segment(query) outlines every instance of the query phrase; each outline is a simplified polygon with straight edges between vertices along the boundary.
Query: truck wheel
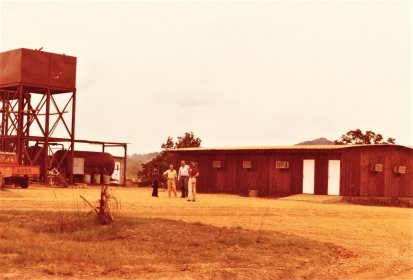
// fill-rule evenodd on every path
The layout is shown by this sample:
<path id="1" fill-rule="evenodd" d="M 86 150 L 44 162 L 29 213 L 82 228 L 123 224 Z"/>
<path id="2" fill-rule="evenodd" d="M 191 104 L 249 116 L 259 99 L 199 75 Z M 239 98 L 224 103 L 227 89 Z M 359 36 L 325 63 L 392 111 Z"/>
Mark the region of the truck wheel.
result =
<path id="1" fill-rule="evenodd" d="M 24 188 L 28 188 L 29 184 L 29 180 L 28 176 L 23 176 L 25 177 L 21 178 L 20 183 L 21 187 Z"/>

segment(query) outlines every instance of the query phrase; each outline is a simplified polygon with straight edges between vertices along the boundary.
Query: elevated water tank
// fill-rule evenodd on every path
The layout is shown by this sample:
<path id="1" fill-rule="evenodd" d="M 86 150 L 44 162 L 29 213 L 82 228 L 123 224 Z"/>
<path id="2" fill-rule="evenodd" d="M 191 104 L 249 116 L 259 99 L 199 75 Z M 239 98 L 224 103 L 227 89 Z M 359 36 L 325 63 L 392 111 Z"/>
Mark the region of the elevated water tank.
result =
<path id="1" fill-rule="evenodd" d="M 0 86 L 12 85 L 21 83 L 36 87 L 51 87 L 57 90 L 60 88 L 64 91 L 64 89 L 75 89 L 76 85 L 76 57 L 22 48 L 0 53 Z"/>

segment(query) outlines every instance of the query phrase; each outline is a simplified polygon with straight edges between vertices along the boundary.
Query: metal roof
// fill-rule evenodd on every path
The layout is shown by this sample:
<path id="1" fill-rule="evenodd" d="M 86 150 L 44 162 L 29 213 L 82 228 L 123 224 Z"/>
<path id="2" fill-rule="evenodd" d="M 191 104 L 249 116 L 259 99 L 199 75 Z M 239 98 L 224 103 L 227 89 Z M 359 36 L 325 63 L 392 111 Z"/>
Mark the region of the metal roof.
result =
<path id="1" fill-rule="evenodd" d="M 171 149 L 167 151 L 176 152 L 203 151 L 265 151 L 278 150 L 276 151 L 283 150 L 339 150 L 352 148 L 369 147 L 376 147 L 380 146 L 381 147 L 385 146 L 400 147 L 409 149 L 413 150 L 413 149 L 405 146 L 390 144 L 360 144 L 356 145 L 308 145 L 286 146 L 258 146 L 236 147 L 232 147 L 210 148 L 187 148 Z"/>

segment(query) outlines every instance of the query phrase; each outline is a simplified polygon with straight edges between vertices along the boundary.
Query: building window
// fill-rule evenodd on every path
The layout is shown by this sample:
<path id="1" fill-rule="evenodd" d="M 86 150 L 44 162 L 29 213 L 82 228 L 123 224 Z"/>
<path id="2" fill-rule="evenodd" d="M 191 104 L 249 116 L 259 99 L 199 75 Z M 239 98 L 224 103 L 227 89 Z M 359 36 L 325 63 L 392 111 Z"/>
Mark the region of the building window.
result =
<path id="1" fill-rule="evenodd" d="M 373 172 L 383 172 L 383 164 L 371 164 L 370 166 L 370 170 Z"/>
<path id="2" fill-rule="evenodd" d="M 289 167 L 289 161 L 276 161 L 276 168 L 279 169 L 288 169 Z"/>
<path id="3" fill-rule="evenodd" d="M 219 169 L 223 167 L 222 165 L 222 161 L 214 160 L 212 163 L 212 167 L 215 168 Z"/>
<path id="4" fill-rule="evenodd" d="M 394 173 L 399 174 L 405 174 L 406 172 L 406 166 L 394 166 Z"/>
<path id="5" fill-rule="evenodd" d="M 243 168 L 246 169 L 251 169 L 252 167 L 252 161 L 246 161 L 244 160 L 242 164 Z"/>

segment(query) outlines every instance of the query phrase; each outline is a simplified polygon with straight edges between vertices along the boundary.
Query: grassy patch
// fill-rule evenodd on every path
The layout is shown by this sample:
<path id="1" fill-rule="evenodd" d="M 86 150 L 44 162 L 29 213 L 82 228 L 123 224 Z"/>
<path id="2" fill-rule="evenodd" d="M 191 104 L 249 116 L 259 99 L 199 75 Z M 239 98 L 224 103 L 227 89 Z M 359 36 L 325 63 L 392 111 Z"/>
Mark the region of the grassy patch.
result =
<path id="1" fill-rule="evenodd" d="M 88 216 L 84 213 L 67 212 L 13 211 L 0 211 L 0 254 L 5 257 L 0 258 L 0 265 L 6 272 L 15 269 L 30 269 L 43 276 L 66 276 L 75 277 L 94 276 L 99 277 L 103 276 L 114 277 L 120 276 L 147 275 L 154 278 L 170 273 L 178 275 L 209 279 L 220 278 L 244 279 L 247 274 L 252 277 L 259 275 L 270 278 L 291 278 L 298 270 L 307 271 L 309 266 L 322 266 L 352 255 L 344 249 L 327 243 L 321 243 L 295 236 L 282 234 L 275 232 L 260 232 L 238 228 L 223 228 L 197 223 L 188 223 L 162 219 L 120 216 L 115 224 L 104 226 L 97 224 L 94 216 Z M 305 254 L 306 260 L 301 259 Z"/>

